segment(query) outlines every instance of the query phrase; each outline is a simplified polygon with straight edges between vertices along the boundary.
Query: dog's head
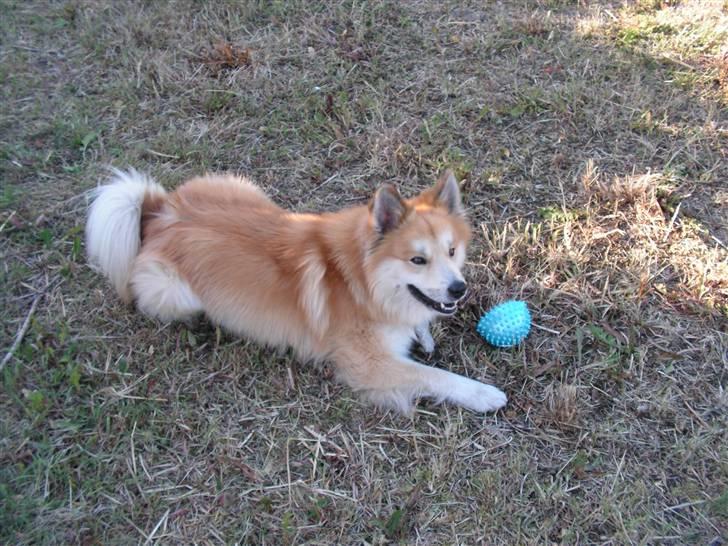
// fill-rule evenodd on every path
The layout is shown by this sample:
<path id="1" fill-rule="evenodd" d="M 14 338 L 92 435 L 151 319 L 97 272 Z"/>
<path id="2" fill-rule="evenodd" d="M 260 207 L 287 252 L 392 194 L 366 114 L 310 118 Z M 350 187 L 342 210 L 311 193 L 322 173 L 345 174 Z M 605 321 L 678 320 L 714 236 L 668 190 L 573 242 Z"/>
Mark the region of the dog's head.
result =
<path id="1" fill-rule="evenodd" d="M 379 189 L 370 203 L 370 221 L 372 232 L 372 247 L 367 261 L 368 277 L 374 299 L 391 315 L 408 324 L 419 324 L 435 317 L 454 314 L 467 289 L 461 270 L 465 261 L 466 249 L 470 236 L 470 229 L 464 214 L 458 185 L 452 172 L 448 170 L 439 179 L 435 185 L 412 199 L 403 199 L 391 185 Z"/>

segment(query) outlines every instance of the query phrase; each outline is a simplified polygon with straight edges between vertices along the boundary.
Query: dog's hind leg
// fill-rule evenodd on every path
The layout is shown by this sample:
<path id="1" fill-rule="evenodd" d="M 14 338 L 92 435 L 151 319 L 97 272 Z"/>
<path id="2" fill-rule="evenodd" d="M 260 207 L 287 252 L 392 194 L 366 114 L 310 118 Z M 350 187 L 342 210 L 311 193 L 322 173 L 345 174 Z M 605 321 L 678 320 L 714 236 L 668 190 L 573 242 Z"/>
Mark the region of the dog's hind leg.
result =
<path id="1" fill-rule="evenodd" d="M 173 265 L 163 258 L 151 252 L 142 252 L 136 259 L 132 272 L 130 283 L 133 296 L 137 306 L 141 312 L 149 316 L 157 318 L 165 322 L 176 320 L 190 320 L 197 314 L 203 311 L 202 304 L 187 282 L 181 278 Z"/>

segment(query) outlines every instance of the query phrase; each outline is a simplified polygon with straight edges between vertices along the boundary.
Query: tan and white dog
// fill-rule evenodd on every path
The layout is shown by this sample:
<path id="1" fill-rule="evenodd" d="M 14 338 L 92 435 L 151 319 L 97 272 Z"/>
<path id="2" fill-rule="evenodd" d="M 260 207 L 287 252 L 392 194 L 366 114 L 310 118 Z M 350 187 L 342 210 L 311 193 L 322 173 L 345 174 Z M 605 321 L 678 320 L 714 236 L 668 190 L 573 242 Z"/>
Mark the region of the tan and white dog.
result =
<path id="1" fill-rule="evenodd" d="M 298 214 L 283 210 L 246 178 L 213 175 L 192 179 L 170 194 L 143 174 L 116 170 L 112 182 L 96 189 L 86 228 L 86 245 L 91 264 L 105 274 L 125 301 L 134 301 L 141 312 L 164 321 L 187 319 L 201 312 L 229 331 L 269 345 L 293 347 L 302 359 L 333 362 L 339 379 L 378 405 L 410 414 L 418 396 L 444 400 L 481 413 L 505 406 L 507 398 L 498 388 L 417 362 L 408 356 L 415 338 L 428 353 L 435 349 L 428 325 L 436 318 L 454 314 L 467 289 L 461 272 L 471 232 L 463 213 L 458 185 L 450 170 L 431 188 L 411 199 L 403 199 L 392 186 L 380 187 L 369 204 L 332 213 Z"/>

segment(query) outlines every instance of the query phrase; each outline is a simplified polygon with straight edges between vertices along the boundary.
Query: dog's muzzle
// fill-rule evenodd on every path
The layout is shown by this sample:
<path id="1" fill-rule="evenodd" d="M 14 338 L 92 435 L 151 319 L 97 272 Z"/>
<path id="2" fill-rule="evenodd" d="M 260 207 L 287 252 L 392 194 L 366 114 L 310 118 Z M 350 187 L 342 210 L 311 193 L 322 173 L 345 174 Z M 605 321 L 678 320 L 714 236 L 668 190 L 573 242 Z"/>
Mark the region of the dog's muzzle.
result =
<path id="1" fill-rule="evenodd" d="M 427 307 L 443 315 L 453 315 L 457 310 L 457 301 L 453 302 L 440 302 L 426 296 L 423 292 L 413 285 L 409 284 L 408 283 L 407 288 L 414 298 Z"/>

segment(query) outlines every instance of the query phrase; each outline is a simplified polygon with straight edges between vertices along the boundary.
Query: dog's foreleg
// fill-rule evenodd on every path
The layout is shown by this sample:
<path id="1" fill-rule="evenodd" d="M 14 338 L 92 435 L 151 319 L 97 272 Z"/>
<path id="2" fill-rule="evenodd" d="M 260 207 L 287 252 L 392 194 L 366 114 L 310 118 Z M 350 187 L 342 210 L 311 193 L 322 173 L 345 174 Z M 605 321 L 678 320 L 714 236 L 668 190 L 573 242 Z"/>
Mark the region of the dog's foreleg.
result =
<path id="1" fill-rule="evenodd" d="M 507 397 L 503 392 L 492 386 L 443 370 L 424 365 L 411 360 L 382 354 L 360 353 L 350 350 L 336 354 L 337 372 L 339 377 L 351 387 L 379 406 L 395 409 L 406 414 L 411 414 L 416 399 L 420 397 L 431 398 L 438 402 L 447 401 L 477 412 L 494 411 L 506 405 Z"/>
<path id="2" fill-rule="evenodd" d="M 418 342 L 425 353 L 429 354 L 433 353 L 435 348 L 435 344 L 434 339 L 430 331 L 430 322 L 425 322 L 415 328 L 415 333 Z"/>

